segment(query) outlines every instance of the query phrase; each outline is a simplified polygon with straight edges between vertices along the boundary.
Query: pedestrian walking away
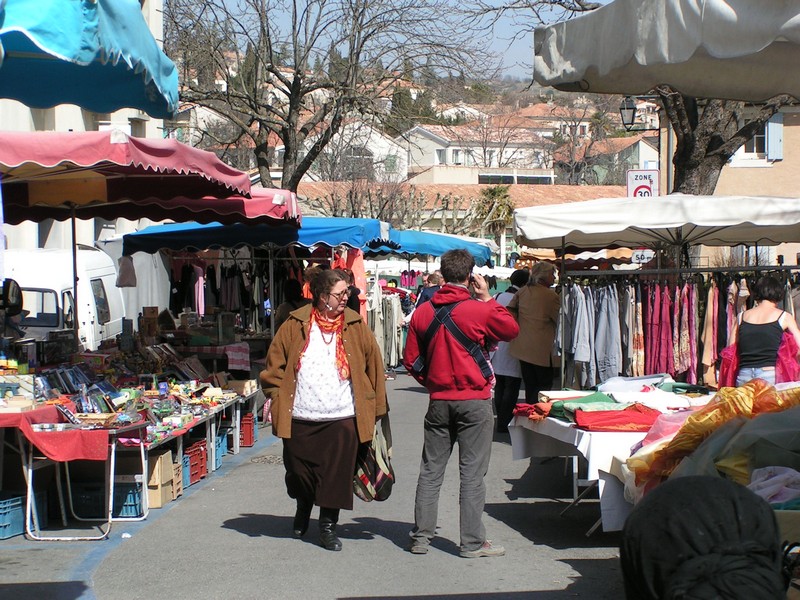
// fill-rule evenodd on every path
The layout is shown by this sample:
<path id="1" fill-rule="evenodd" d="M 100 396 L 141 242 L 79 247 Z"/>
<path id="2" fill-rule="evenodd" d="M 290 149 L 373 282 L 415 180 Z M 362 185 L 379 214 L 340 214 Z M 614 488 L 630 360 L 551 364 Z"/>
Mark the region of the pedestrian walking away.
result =
<path id="1" fill-rule="evenodd" d="M 358 313 L 346 307 L 348 292 L 348 275 L 339 270 L 322 270 L 311 282 L 312 303 L 293 311 L 277 332 L 268 352 L 266 369 L 259 375 L 266 394 L 272 399 L 271 409 L 273 434 L 283 440 L 283 454 L 287 492 L 297 503 L 293 526 L 294 537 L 301 537 L 306 533 L 314 504 L 320 505 L 319 518 L 320 544 L 328 550 L 339 551 L 343 546 L 335 533 L 340 511 L 353 509 L 353 478 L 359 442 L 371 441 L 377 419 L 387 413 L 383 360 L 374 335 Z"/>
<path id="2" fill-rule="evenodd" d="M 471 273 L 475 265 L 473 257 L 464 249 L 447 251 L 440 259 L 441 271 L 445 284 L 426 302 L 417 308 L 411 318 L 402 364 L 429 391 L 430 399 L 425 419 L 422 457 L 416 492 L 410 551 L 415 554 L 427 554 L 437 524 L 439 495 L 447 464 L 455 443 L 459 445 L 459 490 L 460 556 L 467 558 L 502 556 L 506 550 L 486 539 L 483 519 L 486 491 L 484 478 L 488 470 L 494 424 L 491 395 L 494 377 L 487 353 L 500 341 L 509 341 L 518 335 L 519 327 L 508 311 L 493 299 L 483 276 Z"/>
<path id="3" fill-rule="evenodd" d="M 545 262 L 538 262 L 531 268 L 529 280 L 510 301 L 507 308 L 518 320 L 521 334 L 509 344 L 509 353 L 520 360 L 521 373 L 525 388 L 525 395 L 527 403 L 537 403 L 540 391 L 552 389 L 555 373 L 553 355 L 556 330 L 560 309 L 560 297 L 552 288 L 556 278 L 556 269 L 552 264 Z"/>

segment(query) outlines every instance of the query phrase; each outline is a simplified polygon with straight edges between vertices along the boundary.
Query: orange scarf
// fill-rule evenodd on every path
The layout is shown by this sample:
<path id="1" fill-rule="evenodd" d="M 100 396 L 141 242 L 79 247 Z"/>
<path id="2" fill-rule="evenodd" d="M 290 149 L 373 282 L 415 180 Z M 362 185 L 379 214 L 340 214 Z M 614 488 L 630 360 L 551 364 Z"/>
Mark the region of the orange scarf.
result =
<path id="1" fill-rule="evenodd" d="M 335 361 L 337 372 L 341 381 L 349 380 L 350 376 L 350 368 L 343 342 L 344 318 L 344 314 L 340 314 L 334 321 L 328 321 L 322 318 L 315 307 L 311 312 L 311 322 L 309 330 L 309 335 L 301 352 L 297 367 L 298 372 L 300 368 L 300 362 L 308 346 L 310 339 L 310 330 L 315 322 L 319 328 L 324 342 L 326 333 L 336 337 Z"/>

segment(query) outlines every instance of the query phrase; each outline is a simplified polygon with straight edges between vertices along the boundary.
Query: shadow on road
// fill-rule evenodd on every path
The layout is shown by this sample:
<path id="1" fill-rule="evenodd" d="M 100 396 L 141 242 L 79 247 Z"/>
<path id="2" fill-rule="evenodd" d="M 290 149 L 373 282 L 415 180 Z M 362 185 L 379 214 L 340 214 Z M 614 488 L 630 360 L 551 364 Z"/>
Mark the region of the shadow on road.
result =
<path id="1" fill-rule="evenodd" d="M 4 584 L 0 585 L 0 600 L 16 600 L 27 599 L 48 600 L 76 600 L 82 597 L 89 589 L 85 583 L 76 581 L 65 581 L 67 582 L 29 583 L 24 583 Z"/>
<path id="2" fill-rule="evenodd" d="M 379 537 L 385 538 L 400 548 L 405 549 L 408 544 L 409 538 L 408 533 L 412 527 L 412 523 L 367 517 L 359 517 L 339 525 L 336 532 L 342 540 L 354 540 L 373 539 Z M 236 518 L 227 520 L 222 524 L 223 528 L 234 530 L 251 537 L 292 538 L 293 517 L 284 515 L 258 514 L 245 514 Z M 317 520 L 314 514 L 304 540 L 317 544 Z M 447 551 L 458 551 L 458 546 L 444 540 L 437 540 L 434 546 Z"/>
<path id="3" fill-rule="evenodd" d="M 569 598 L 589 598 L 593 600 L 618 600 L 624 596 L 621 573 L 617 559 L 575 559 L 560 561 L 570 565 L 579 575 L 563 590 L 531 590 L 515 592 L 504 591 L 500 592 L 470 593 L 391 596 L 384 595 L 376 596 L 358 596 L 340 597 L 336 600 L 371 600 L 380 598 L 382 600 L 528 600 L 563 600 Z"/>

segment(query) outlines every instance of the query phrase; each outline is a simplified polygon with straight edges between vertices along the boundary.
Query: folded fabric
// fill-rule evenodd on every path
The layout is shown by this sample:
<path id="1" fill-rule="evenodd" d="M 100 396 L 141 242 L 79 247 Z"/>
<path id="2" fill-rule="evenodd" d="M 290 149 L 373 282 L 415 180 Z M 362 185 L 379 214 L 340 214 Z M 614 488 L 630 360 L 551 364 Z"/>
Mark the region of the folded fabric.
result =
<path id="1" fill-rule="evenodd" d="M 563 406 L 565 402 L 584 404 L 588 404 L 600 402 L 611 403 L 615 401 L 607 394 L 600 392 L 595 393 L 577 398 L 565 399 L 552 402 L 552 407 L 550 410 L 549 416 L 563 420 L 573 422 L 572 413 L 568 413 Z"/>
<path id="2" fill-rule="evenodd" d="M 540 402 L 534 405 L 529 413 L 528 418 L 535 421 L 543 420 L 549 416 L 552 410 L 553 403 L 545 402 Z"/>
<path id="3" fill-rule="evenodd" d="M 576 411 L 575 416 L 576 426 L 581 429 L 600 432 L 647 432 L 661 413 L 656 410 L 637 403 L 623 410 L 594 412 L 590 411 Z"/>
<path id="4" fill-rule="evenodd" d="M 536 404 L 517 403 L 513 409 L 512 413 L 514 417 L 520 415 L 528 416 L 531 411 Z"/>
<path id="5" fill-rule="evenodd" d="M 800 499 L 800 472 L 790 467 L 775 466 L 753 469 L 750 482 L 746 487 L 771 503 L 784 503 Z"/>

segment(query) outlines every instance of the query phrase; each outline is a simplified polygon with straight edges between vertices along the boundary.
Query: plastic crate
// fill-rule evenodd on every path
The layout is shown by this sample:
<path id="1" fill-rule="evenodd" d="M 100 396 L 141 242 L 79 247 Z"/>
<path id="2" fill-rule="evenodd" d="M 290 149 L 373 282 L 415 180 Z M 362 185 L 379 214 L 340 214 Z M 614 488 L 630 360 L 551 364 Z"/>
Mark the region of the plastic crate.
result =
<path id="1" fill-rule="evenodd" d="M 198 482 L 208 475 L 208 452 L 205 438 L 192 443 L 185 451 L 185 455 L 189 457 L 190 469 L 190 485 Z"/>
<path id="2" fill-rule="evenodd" d="M 188 455 L 184 454 L 182 462 L 182 484 L 183 488 L 189 487 L 191 485 L 190 466 L 190 458 Z"/>
<path id="3" fill-rule="evenodd" d="M 186 478 L 188 479 L 188 463 L 186 464 L 186 468 L 181 464 L 176 463 L 172 466 L 174 470 L 172 484 L 172 500 L 174 501 L 183 494 L 183 485 L 184 469 Z"/>
<path id="4" fill-rule="evenodd" d="M 214 458 L 214 466 L 215 470 L 221 467 L 223 457 L 228 453 L 228 435 L 230 432 L 230 428 L 219 428 L 221 429 L 217 432 L 216 443 Z"/>
<path id="5" fill-rule="evenodd" d="M 0 492 L 0 539 L 7 539 L 25 533 L 25 522 L 26 496 L 24 492 Z M 46 527 L 48 522 L 46 492 L 42 491 L 34 493 L 40 529 Z"/>
<path id="6" fill-rule="evenodd" d="M 71 483 L 73 505 L 75 513 L 78 517 L 86 519 L 103 519 L 106 515 L 106 489 L 104 484 L 98 483 L 75 482 Z M 114 486 L 114 499 L 112 511 L 112 517 L 137 517 L 142 516 L 142 483 L 128 482 L 116 482 Z"/>
<path id="7" fill-rule="evenodd" d="M 142 502 L 142 485 L 139 483 L 129 483 L 115 482 L 114 501 L 112 512 L 112 516 L 117 517 L 138 517 L 143 515 Z"/>
<path id="8" fill-rule="evenodd" d="M 249 447 L 253 446 L 257 438 L 257 425 L 254 413 L 247 413 L 241 417 L 240 434 L 240 446 L 245 447 Z"/>

